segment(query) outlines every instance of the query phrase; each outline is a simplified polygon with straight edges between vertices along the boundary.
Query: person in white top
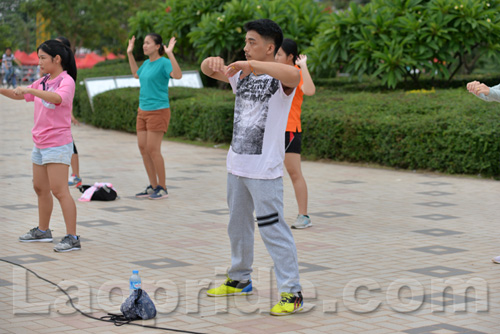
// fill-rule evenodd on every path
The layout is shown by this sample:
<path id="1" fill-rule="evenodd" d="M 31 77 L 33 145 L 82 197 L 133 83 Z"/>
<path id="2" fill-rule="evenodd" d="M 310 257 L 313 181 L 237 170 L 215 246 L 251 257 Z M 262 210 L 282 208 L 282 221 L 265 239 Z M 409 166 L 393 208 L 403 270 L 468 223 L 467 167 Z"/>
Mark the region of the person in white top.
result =
<path id="1" fill-rule="evenodd" d="M 12 49 L 9 47 L 7 47 L 4 54 L 2 56 L 2 72 L 4 73 L 3 84 L 6 85 L 12 85 L 13 89 L 17 87 L 17 85 L 15 73 L 13 66 L 13 62 L 17 63 L 20 67 L 22 65 L 20 61 L 16 59 L 14 55 L 12 53 Z"/>
<path id="2" fill-rule="evenodd" d="M 251 271 L 252 273 L 255 222 L 254 211 L 261 236 L 274 262 L 276 277 L 281 299 L 271 310 L 271 315 L 287 315 L 301 310 L 303 306 L 296 248 L 292 234 L 283 217 L 283 186 L 284 134 L 291 105 L 296 87 L 300 81 L 299 70 L 291 66 L 276 63 L 274 57 L 283 40 L 281 28 L 273 21 L 265 19 L 245 23 L 246 34 L 244 51 L 247 61 L 238 61 L 226 66 L 223 59 L 219 57 L 209 57 L 202 62 L 201 68 L 204 74 L 218 80 L 230 83 L 235 94 L 234 121 L 232 142 L 227 157 L 228 180 L 227 185 L 227 197 L 230 214 L 228 230 L 231 246 L 231 264 L 226 281 L 221 286 L 207 291 L 208 296 L 248 295 L 252 293 Z"/>

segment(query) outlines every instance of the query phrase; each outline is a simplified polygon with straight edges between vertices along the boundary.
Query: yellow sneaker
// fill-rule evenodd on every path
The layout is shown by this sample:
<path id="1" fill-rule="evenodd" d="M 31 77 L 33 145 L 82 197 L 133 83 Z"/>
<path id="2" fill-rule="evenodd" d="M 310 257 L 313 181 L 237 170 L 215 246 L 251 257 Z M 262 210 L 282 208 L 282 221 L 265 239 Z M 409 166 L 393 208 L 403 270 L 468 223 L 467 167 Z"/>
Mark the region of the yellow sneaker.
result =
<path id="1" fill-rule="evenodd" d="M 281 295 L 281 300 L 271 309 L 270 314 L 277 316 L 289 315 L 302 310 L 303 306 L 303 298 L 301 292 L 298 292 L 298 297 L 291 293 L 282 292 Z"/>
<path id="2" fill-rule="evenodd" d="M 244 283 L 240 283 L 240 281 L 234 281 L 228 277 L 224 283 L 220 286 L 216 288 L 208 290 L 207 293 L 208 296 L 217 297 L 223 296 L 240 295 L 252 295 L 252 284 L 251 280 Z"/>

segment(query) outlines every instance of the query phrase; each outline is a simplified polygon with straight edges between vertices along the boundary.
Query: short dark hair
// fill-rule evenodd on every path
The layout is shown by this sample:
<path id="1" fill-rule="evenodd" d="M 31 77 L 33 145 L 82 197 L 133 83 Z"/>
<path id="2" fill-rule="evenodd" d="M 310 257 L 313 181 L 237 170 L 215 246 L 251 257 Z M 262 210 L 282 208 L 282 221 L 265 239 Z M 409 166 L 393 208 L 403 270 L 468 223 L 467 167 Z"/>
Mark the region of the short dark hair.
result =
<path id="1" fill-rule="evenodd" d="M 269 19 L 259 19 L 253 21 L 247 22 L 244 26 L 245 32 L 252 31 L 256 31 L 260 35 L 265 38 L 271 39 L 274 41 L 275 49 L 275 55 L 280 48 L 283 41 L 283 33 L 279 25 L 273 21 Z"/>
<path id="2" fill-rule="evenodd" d="M 165 53 L 164 47 L 162 41 L 162 37 L 158 34 L 154 33 L 150 33 L 145 36 L 150 36 L 153 40 L 155 43 L 155 45 L 160 45 L 160 47 L 158 51 L 160 56 L 163 56 Z"/>
<path id="3" fill-rule="evenodd" d="M 6 47 L 5 51 L 9 50 L 12 51 L 11 47 Z"/>
<path id="4" fill-rule="evenodd" d="M 291 53 L 293 56 L 293 63 L 294 65 L 298 57 L 298 48 L 296 43 L 294 40 L 290 39 L 286 38 L 288 39 L 284 39 L 282 43 L 281 48 L 285 53 L 288 57 Z"/>

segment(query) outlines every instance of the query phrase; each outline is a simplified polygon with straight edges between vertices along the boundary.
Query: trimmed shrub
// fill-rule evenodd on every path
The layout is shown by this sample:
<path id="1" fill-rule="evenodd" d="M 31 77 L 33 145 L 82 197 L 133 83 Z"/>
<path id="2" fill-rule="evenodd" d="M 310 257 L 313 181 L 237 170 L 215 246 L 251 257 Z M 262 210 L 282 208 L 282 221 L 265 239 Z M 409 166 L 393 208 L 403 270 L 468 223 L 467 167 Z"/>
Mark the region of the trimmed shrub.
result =
<path id="1" fill-rule="evenodd" d="M 396 87 L 397 89 L 406 90 L 444 88 L 464 88 L 467 83 L 473 80 L 477 80 L 491 87 L 497 85 L 500 81 L 500 76 L 497 72 L 492 74 L 456 75 L 452 81 L 440 79 L 426 78 L 421 79 L 418 84 L 412 81 L 399 82 Z M 315 85 L 339 91 L 362 92 L 383 92 L 392 91 L 382 84 L 380 80 L 371 78 L 364 76 L 361 81 L 357 78 L 349 77 L 321 78 L 314 78 Z"/>
<path id="2" fill-rule="evenodd" d="M 222 143 L 231 141 L 234 105 L 234 96 L 231 92 L 212 89 L 205 89 L 177 88 L 169 88 L 171 107 L 171 120 L 167 134 L 170 137 L 180 137 L 188 139 Z M 136 119 L 139 100 L 139 88 L 124 88 L 102 93 L 94 97 L 94 112 L 92 124 L 104 128 L 135 132 Z"/>
<path id="3" fill-rule="evenodd" d="M 449 173 L 478 174 L 500 177 L 500 115 L 498 105 L 486 103 L 460 89 L 429 92 L 407 93 L 401 91 L 390 93 L 335 93 L 321 88 L 314 98 L 305 99 L 302 116 L 303 128 L 303 153 L 311 158 L 326 158 L 339 161 L 362 162 L 370 162 L 397 168 L 434 170 Z"/>
<path id="4" fill-rule="evenodd" d="M 84 122 L 95 124 L 96 120 L 90 104 L 84 83 L 84 79 L 87 78 L 123 75 L 130 74 L 130 68 L 128 62 L 124 60 L 114 61 L 109 63 L 106 61 L 91 69 L 79 70 L 75 90 L 75 95 L 73 105 L 73 113 L 75 117 Z"/>
<path id="5" fill-rule="evenodd" d="M 129 132 L 135 132 L 137 111 L 139 102 L 139 88 L 123 88 L 98 94 L 94 98 L 94 111 L 92 124 L 98 127 L 109 129 L 121 130 Z"/>
<path id="6" fill-rule="evenodd" d="M 196 95 L 188 98 L 175 100 L 172 104 L 171 109 L 172 110 L 170 128 L 166 135 L 173 137 L 182 137 L 191 140 L 206 141 L 218 143 L 227 143 L 231 142 L 233 126 L 234 104 L 234 95 L 231 93 L 223 92 L 213 89 L 204 89 L 203 92 L 198 91 Z"/>
<path id="7" fill-rule="evenodd" d="M 318 87 L 317 94 L 304 100 L 302 117 L 303 139 L 303 156 L 314 159 L 329 159 L 337 161 L 368 162 L 397 168 L 433 170 L 453 174 L 478 174 L 500 177 L 500 110 L 497 104 L 484 102 L 469 94 L 463 88 L 459 89 L 405 92 L 401 91 L 380 93 L 335 91 Z M 232 135 L 234 96 L 231 91 L 207 89 L 172 88 L 170 92 L 172 114 L 168 136 L 204 141 L 230 143 Z M 130 88 L 103 93 L 94 98 L 95 125 L 110 128 L 134 132 L 136 112 L 138 104 L 138 89 Z"/>

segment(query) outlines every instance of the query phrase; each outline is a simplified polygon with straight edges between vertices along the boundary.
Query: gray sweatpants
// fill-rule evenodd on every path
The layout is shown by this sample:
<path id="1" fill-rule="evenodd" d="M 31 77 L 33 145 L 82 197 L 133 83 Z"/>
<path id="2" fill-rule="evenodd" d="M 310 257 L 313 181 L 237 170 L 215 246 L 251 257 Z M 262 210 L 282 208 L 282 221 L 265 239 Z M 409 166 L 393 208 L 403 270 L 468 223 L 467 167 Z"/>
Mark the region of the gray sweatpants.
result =
<path id="1" fill-rule="evenodd" d="M 282 178 L 267 180 L 246 178 L 228 174 L 227 189 L 227 197 L 230 214 L 228 230 L 231 246 L 231 267 L 228 272 L 230 278 L 238 281 L 251 279 L 254 250 L 254 232 L 255 228 L 254 211 L 256 215 L 260 233 L 266 247 L 273 260 L 279 292 L 297 292 L 301 291 L 296 247 L 291 230 L 283 219 L 283 182 Z"/>

